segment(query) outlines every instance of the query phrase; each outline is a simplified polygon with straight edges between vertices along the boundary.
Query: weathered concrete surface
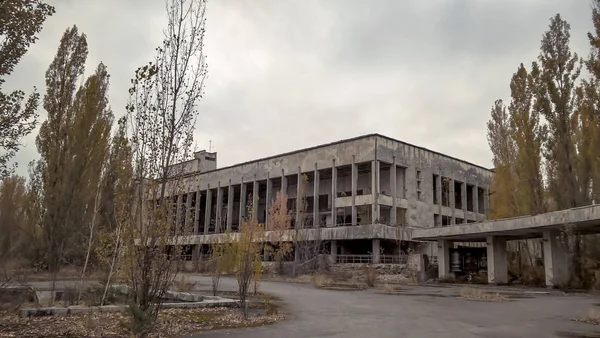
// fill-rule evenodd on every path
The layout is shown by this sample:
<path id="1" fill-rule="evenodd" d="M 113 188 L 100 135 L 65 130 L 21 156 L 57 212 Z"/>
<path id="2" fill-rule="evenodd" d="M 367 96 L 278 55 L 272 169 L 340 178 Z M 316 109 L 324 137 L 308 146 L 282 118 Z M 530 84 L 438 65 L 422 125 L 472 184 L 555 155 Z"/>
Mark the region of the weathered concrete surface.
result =
<path id="1" fill-rule="evenodd" d="M 410 229 L 401 227 L 390 226 L 383 224 L 370 224 L 368 225 L 347 226 L 339 227 L 324 227 L 317 229 L 308 229 L 290 230 L 283 233 L 283 240 L 292 241 L 296 238 L 300 240 L 343 240 L 366 239 L 379 239 L 402 240 L 410 239 Z M 228 236 L 232 236 L 231 238 L 236 239 L 240 233 L 232 233 L 230 234 L 220 234 L 198 235 L 180 236 L 170 241 L 171 244 L 187 245 L 192 244 L 203 244 L 222 243 L 228 240 Z M 275 239 L 279 235 L 271 231 L 266 231 L 264 238 L 256 239 L 259 241 L 267 241 L 271 238 Z"/>
<path id="2" fill-rule="evenodd" d="M 205 338 L 228 337 L 259 338 L 329 337 L 334 338 L 395 337 L 417 338 L 430 337 L 455 338 L 476 337 L 501 338 L 524 337 L 556 337 L 558 331 L 579 332 L 592 332 L 598 328 L 588 324 L 573 322 L 571 318 L 585 315 L 599 300 L 581 296 L 526 295 L 521 293 L 523 297 L 533 297 L 499 303 L 479 302 L 454 297 L 460 292 L 460 287 L 405 287 L 408 291 L 403 295 L 390 295 L 377 293 L 373 291 L 329 291 L 315 289 L 309 285 L 262 282 L 261 290 L 284 298 L 286 305 L 283 309 L 289 313 L 289 318 L 277 324 L 263 327 L 202 332 L 194 337 Z M 223 290 L 234 290 L 237 286 L 235 280 L 225 278 L 221 281 Z M 192 276 L 192 280 L 197 280 L 206 285 L 210 285 L 210 278 Z"/>
<path id="3" fill-rule="evenodd" d="M 574 226 L 574 230 L 586 233 L 596 233 L 600 232 L 600 205 L 588 206 L 551 212 L 533 216 L 520 217 L 475 223 L 464 224 L 453 226 L 441 227 L 425 229 L 413 229 L 412 234 L 412 240 L 436 240 L 441 239 L 467 241 L 485 241 L 487 236 L 491 235 L 517 239 L 536 237 L 542 237 L 544 230 L 564 228 L 565 224 Z"/>

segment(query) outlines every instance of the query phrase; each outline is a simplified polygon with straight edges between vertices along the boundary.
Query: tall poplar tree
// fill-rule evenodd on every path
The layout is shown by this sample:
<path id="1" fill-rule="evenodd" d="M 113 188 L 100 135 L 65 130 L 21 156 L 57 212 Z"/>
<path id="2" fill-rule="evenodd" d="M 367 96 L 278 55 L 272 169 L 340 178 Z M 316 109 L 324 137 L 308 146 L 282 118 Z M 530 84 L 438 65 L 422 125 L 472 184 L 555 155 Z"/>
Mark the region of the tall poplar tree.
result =
<path id="1" fill-rule="evenodd" d="M 36 141 L 42 160 L 42 170 L 45 207 L 45 216 L 43 222 L 49 253 L 49 267 L 54 273 L 58 270 L 61 262 L 65 257 L 76 262 L 81 261 L 84 254 L 84 242 L 82 236 L 88 236 L 86 230 L 92 215 L 95 196 L 100 183 L 102 166 L 108 151 L 108 143 L 113 116 L 108 103 L 108 74 L 104 65 L 100 64 L 93 75 L 89 77 L 81 87 L 77 88 L 77 83 L 83 74 L 88 51 L 86 38 L 75 26 L 66 30 L 61 40 L 57 53 L 46 74 L 46 94 L 44 98 L 44 107 L 48 114 L 48 118 L 42 125 Z"/>
<path id="2" fill-rule="evenodd" d="M 558 14 L 550 20 L 549 30 L 545 32 L 541 41 L 541 50 L 538 60 L 540 72 L 535 84 L 535 110 L 545 118 L 548 128 L 548 137 L 544 145 L 549 194 L 558 209 L 563 209 L 575 207 L 583 203 L 579 190 L 576 173 L 577 154 L 573 135 L 575 131 L 574 114 L 574 109 L 576 82 L 579 77 L 581 68 L 579 56 L 570 50 L 570 25 Z"/>

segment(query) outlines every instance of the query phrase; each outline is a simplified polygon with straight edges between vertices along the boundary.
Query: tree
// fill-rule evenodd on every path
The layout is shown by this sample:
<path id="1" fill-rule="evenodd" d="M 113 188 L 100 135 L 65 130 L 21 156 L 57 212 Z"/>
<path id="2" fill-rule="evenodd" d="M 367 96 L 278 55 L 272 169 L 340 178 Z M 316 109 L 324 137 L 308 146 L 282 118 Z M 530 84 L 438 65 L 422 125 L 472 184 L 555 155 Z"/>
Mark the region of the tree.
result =
<path id="1" fill-rule="evenodd" d="M 296 214 L 295 231 L 293 237 L 295 252 L 298 262 L 302 264 L 307 262 L 318 256 L 321 251 L 322 242 L 320 238 L 320 230 L 313 231 L 306 215 L 306 211 L 308 210 L 308 205 L 306 195 L 308 180 L 308 176 L 304 173 L 298 183 L 300 185 L 299 194 L 296 199 Z M 313 225 L 318 228 L 317 224 Z"/>
<path id="2" fill-rule="evenodd" d="M 254 279 L 256 282 L 256 267 L 261 261 L 261 251 L 263 247 L 265 232 L 264 225 L 259 223 L 255 218 L 253 209 L 249 206 L 248 211 L 248 217 L 244 219 L 240 227 L 240 231 L 232 242 L 232 249 L 234 253 L 235 260 L 235 268 L 238 285 L 238 289 L 240 300 L 240 305 L 245 319 L 248 314 L 247 299 L 251 281 Z"/>
<path id="3" fill-rule="evenodd" d="M 132 307 L 134 321 L 147 320 L 150 325 L 155 322 L 162 297 L 176 277 L 176 261 L 179 256 L 178 227 L 175 223 L 177 213 L 175 203 L 177 195 L 192 183 L 184 180 L 184 167 L 176 164 L 191 157 L 191 147 L 195 125 L 198 114 L 197 105 L 202 96 L 206 71 L 206 65 L 203 50 L 206 2 L 187 0 L 166 0 L 168 24 L 161 47 L 157 48 L 157 55 L 154 61 L 136 70 L 130 91 L 130 98 L 127 108 L 128 135 L 132 151 L 132 168 L 135 190 L 131 196 L 132 216 L 124 232 L 126 247 L 124 256 L 134 303 Z M 141 327 L 142 331 L 147 332 L 148 327 Z"/>
<path id="4" fill-rule="evenodd" d="M 100 185 L 103 167 L 108 151 L 108 143 L 113 117 L 108 101 L 109 76 L 105 67 L 101 62 L 93 73 L 78 89 L 76 84 L 83 74 L 85 62 L 87 58 L 87 43 L 85 34 L 80 34 L 76 26 L 65 31 L 56 55 L 46 74 L 46 94 L 44 98 L 44 107 L 49 115 L 42 125 L 36 143 L 42 157 L 45 212 L 43 226 L 49 252 L 49 267 L 53 274 L 57 272 L 63 260 L 75 263 L 82 263 L 85 256 L 85 244 L 88 233 L 82 225 L 91 222 L 96 210 L 92 207 Z"/>
<path id="5" fill-rule="evenodd" d="M 271 234 L 269 241 L 271 245 L 269 248 L 273 255 L 280 274 L 284 274 L 284 262 L 286 257 L 292 250 L 292 246 L 290 242 L 289 234 L 291 227 L 291 213 L 287 208 L 287 201 L 288 199 L 286 194 L 278 191 L 272 203 L 270 203 L 268 212 L 269 230 Z"/>
<path id="6" fill-rule="evenodd" d="M 574 114 L 575 84 L 580 74 L 581 67 L 578 55 L 570 51 L 570 25 L 558 14 L 550 20 L 549 30 L 545 32 L 541 42 L 541 51 L 538 58 L 539 66 L 539 74 L 535 80 L 535 101 L 534 109 L 545 118 L 548 128 L 548 137 L 544 145 L 544 156 L 546 160 L 546 168 L 549 192 L 558 209 L 564 209 L 578 206 L 583 203 L 580 194 L 575 170 L 577 155 L 573 138 L 574 132 Z M 538 64 L 534 64 L 534 69 L 538 68 Z"/>
<path id="7" fill-rule="evenodd" d="M 8 162 L 15 154 L 19 148 L 21 139 L 34 129 L 37 121 L 37 109 L 39 102 L 39 94 L 34 91 L 27 99 L 23 108 L 25 92 L 17 90 L 7 94 L 2 91 L 2 86 L 15 67 L 31 45 L 35 42 L 45 20 L 54 13 L 54 8 L 40 0 L 5 0 L 0 3 L 0 145 L 0 178 L 10 175 L 15 169 L 9 167 Z"/>
<path id="8" fill-rule="evenodd" d="M 510 124 L 511 136 L 517 149 L 515 168 L 518 177 L 517 184 L 517 205 L 522 207 L 522 214 L 534 215 L 545 212 L 541 168 L 541 147 L 546 130 L 541 126 L 538 113 L 532 110 L 535 78 L 539 75 L 539 71 L 534 63 L 532 73 L 529 74 L 522 63 L 512 78 L 510 86 L 512 99 L 508 108 L 510 116 Z"/>
<path id="9" fill-rule="evenodd" d="M 0 240 L 0 287 L 12 281 L 15 276 L 15 262 L 19 257 L 26 244 L 24 236 L 22 236 L 21 229 L 25 227 L 26 218 L 25 211 L 26 196 L 27 194 L 25 179 L 20 176 L 11 176 L 3 179 L 0 183 L 0 231 L 4 234 Z"/>
<path id="10" fill-rule="evenodd" d="M 592 20 L 594 27 L 594 32 L 589 32 L 588 37 L 590 44 L 590 52 L 588 58 L 584 63 L 586 68 L 591 75 L 589 80 L 583 82 L 582 89 L 578 94 L 578 100 L 580 107 L 579 125 L 581 129 L 579 140 L 583 144 L 580 151 L 586 155 L 584 167 L 590 171 L 589 177 L 591 180 L 591 200 L 596 204 L 600 199 L 600 0 L 593 0 L 594 7 L 592 11 Z M 583 187 L 588 187 L 584 181 Z"/>
<path id="11" fill-rule="evenodd" d="M 502 100 L 497 100 L 494 104 L 491 110 L 491 120 L 487 123 L 488 131 L 487 135 L 489 144 L 493 155 L 494 175 L 490 189 L 491 190 L 490 209 L 490 218 L 494 219 L 499 218 L 511 217 L 519 214 L 519 207 L 515 194 L 516 190 L 517 174 L 515 166 L 517 158 L 517 152 L 516 145 L 512 136 L 510 118 Z"/>

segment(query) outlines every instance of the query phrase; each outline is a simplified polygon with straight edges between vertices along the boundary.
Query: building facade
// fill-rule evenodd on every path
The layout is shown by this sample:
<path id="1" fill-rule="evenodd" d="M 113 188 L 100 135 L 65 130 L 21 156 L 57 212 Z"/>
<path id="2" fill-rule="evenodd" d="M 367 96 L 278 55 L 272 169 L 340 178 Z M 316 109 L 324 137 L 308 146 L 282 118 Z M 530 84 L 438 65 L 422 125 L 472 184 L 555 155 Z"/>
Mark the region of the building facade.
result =
<path id="1" fill-rule="evenodd" d="M 375 263 L 386 261 L 411 248 L 418 250 L 409 242 L 411 229 L 418 228 L 438 227 L 485 220 L 489 202 L 489 189 L 492 173 L 489 169 L 378 134 L 371 134 L 217 169 L 217 154 L 204 151 L 197 152 L 193 160 L 178 164 L 186 173 L 185 191 L 171 198 L 177 202 L 177 224 L 188 235 L 177 241 L 191 250 L 200 249 L 204 252 L 226 232 L 238 232 L 242 220 L 248 216 L 248 205 L 252 206 L 256 218 L 269 230 L 268 209 L 279 190 L 287 195 L 289 208 L 292 212 L 292 228 L 301 223 L 303 228 L 313 229 L 310 236 L 323 242 L 325 250 L 332 254 L 338 262 L 364 260 Z M 296 199 L 302 191 L 307 205 L 305 213 L 295 209 Z"/>

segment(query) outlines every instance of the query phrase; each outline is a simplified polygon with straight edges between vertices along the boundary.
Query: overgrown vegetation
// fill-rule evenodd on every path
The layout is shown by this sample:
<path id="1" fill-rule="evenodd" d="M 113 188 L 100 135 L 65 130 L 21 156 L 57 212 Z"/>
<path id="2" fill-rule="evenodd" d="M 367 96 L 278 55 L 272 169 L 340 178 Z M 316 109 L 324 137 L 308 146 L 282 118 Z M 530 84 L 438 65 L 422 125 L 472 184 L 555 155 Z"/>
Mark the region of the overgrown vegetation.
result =
<path id="1" fill-rule="evenodd" d="M 484 292 L 483 290 L 476 288 L 466 287 L 460 290 L 460 297 L 469 299 L 473 300 L 493 302 L 501 302 L 506 300 L 507 298 L 506 296 L 499 293 L 494 293 Z"/>
<path id="2" fill-rule="evenodd" d="M 600 102 L 600 1 L 594 0 L 592 16 L 594 32 L 589 33 L 590 52 L 586 58 L 582 58 L 570 48 L 570 25 L 558 14 L 551 18 L 549 28 L 542 36 L 539 57 L 528 67 L 521 62 L 510 82 L 511 99 L 507 106 L 503 100 L 497 100 L 492 107 L 490 120 L 488 124 L 488 141 L 492 151 L 495 171 L 490 194 L 491 219 L 535 214 L 593 204 L 600 198 L 600 116 L 597 108 Z M 582 236 L 575 232 L 563 231 L 562 244 L 568 248 L 572 268 L 567 286 L 588 288 L 596 283 L 593 271 L 600 269 L 600 252 L 598 248 L 598 236 Z M 536 261 L 541 255 L 533 249 L 536 245 L 530 241 L 523 241 L 510 249 L 518 253 L 512 256 L 512 270 L 523 283 L 539 284 L 541 278 Z M 583 78 L 581 70 L 586 70 L 589 75 Z"/>

